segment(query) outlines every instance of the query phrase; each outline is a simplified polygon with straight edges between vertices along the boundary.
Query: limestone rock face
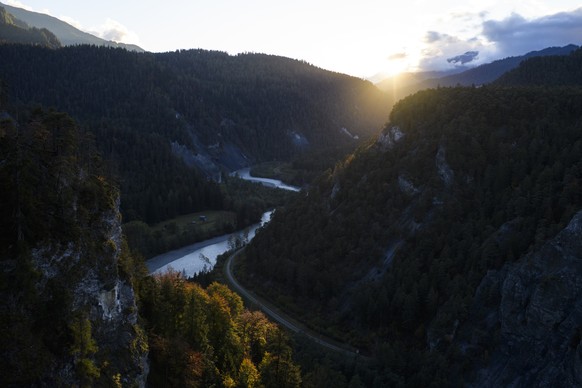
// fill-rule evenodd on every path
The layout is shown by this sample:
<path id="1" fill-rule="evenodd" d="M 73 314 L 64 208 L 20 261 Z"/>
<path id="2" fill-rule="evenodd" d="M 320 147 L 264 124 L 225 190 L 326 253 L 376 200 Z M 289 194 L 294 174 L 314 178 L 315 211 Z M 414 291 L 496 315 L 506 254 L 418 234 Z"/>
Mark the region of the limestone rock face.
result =
<path id="1" fill-rule="evenodd" d="M 41 275 L 36 287 L 40 295 L 51 295 L 43 289 L 50 283 L 61 283 L 64 289 L 70 291 L 71 300 L 69 308 L 72 315 L 81 314 L 89 320 L 91 327 L 91 335 L 98 349 L 95 353 L 87 356 L 100 371 L 102 382 L 117 375 L 123 385 L 144 387 L 148 372 L 147 353 L 147 341 L 137 321 L 137 310 L 134 291 L 130 282 L 121 276 L 118 269 L 122 240 L 119 212 L 115 210 L 104 213 L 95 224 L 90 238 L 98 244 L 90 244 L 83 239 L 76 243 L 70 243 L 64 251 L 54 247 L 45 247 L 33 250 L 32 261 Z M 59 360 L 48 380 L 57 381 L 72 386 L 78 384 L 75 368 L 78 356 L 74 356 Z"/>
<path id="2" fill-rule="evenodd" d="M 475 322 L 479 320 L 481 325 L 477 330 L 497 333 L 497 343 L 486 366 L 478 371 L 474 386 L 549 387 L 553 386 L 570 387 L 582 386 L 582 212 L 578 212 L 567 227 L 554 238 L 538 249 L 517 262 L 504 265 L 499 271 L 491 271 L 483 280 L 476 294 L 476 305 L 498 305 L 493 309 L 479 309 L 480 313 L 473 317 Z M 497 299 L 499 303 L 491 303 L 492 298 Z"/>
<path id="3" fill-rule="evenodd" d="M 145 386 L 148 368 L 147 359 L 147 339 L 137 320 L 137 310 L 132 282 L 136 268 L 122 239 L 119 192 L 103 171 L 100 158 L 85 134 L 67 114 L 37 109 L 19 123 L 8 114 L 0 122 L 0 153 L 2 157 L 0 204 L 0 223 L 2 227 L 0 250 L 0 371 L 2 385 L 10 387 L 33 386 Z"/>
<path id="4" fill-rule="evenodd" d="M 386 128 L 378 137 L 377 142 L 381 147 L 385 151 L 392 149 L 405 135 L 398 126 L 394 126 L 389 129 Z"/>

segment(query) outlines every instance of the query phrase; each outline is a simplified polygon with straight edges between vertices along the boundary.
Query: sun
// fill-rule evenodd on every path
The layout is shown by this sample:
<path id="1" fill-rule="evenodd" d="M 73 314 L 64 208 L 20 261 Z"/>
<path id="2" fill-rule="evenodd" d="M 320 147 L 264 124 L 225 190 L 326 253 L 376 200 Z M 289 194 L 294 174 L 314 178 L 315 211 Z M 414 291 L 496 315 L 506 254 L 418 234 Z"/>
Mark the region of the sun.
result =
<path id="1" fill-rule="evenodd" d="M 400 59 L 396 60 L 393 59 L 388 61 L 387 62 L 384 67 L 383 72 L 388 76 L 392 77 L 397 75 L 403 72 L 407 71 L 408 66 L 405 60 Z"/>
<path id="2" fill-rule="evenodd" d="M 391 54 L 387 56 L 383 64 L 383 71 L 387 76 L 391 77 L 396 76 L 402 73 L 407 72 L 412 72 L 416 70 L 418 65 L 418 60 L 413 53 L 413 50 L 401 50 Z"/>

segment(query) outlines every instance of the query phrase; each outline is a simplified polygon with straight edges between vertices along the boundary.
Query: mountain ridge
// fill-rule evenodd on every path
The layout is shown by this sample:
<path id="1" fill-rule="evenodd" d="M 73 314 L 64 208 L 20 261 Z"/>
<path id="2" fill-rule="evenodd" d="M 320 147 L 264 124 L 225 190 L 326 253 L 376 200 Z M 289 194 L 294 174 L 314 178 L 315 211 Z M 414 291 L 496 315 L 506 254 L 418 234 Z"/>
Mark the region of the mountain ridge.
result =
<path id="1" fill-rule="evenodd" d="M 55 17 L 42 13 L 30 11 L 20 8 L 0 3 L 0 5 L 17 18 L 25 22 L 32 27 L 45 28 L 55 34 L 61 43 L 65 46 L 85 44 L 100 46 L 117 47 L 124 48 L 131 51 L 144 52 L 142 48 L 136 45 L 120 43 L 99 38 L 89 33 L 82 31 Z"/>
<path id="2" fill-rule="evenodd" d="M 465 71 L 461 73 L 433 80 L 427 81 L 423 84 L 422 88 L 441 86 L 441 87 L 462 85 L 460 86 L 469 86 L 474 85 L 478 86 L 492 82 L 508 71 L 517 67 L 525 60 L 536 57 L 563 55 L 568 55 L 579 47 L 573 44 L 560 47 L 550 47 L 539 50 L 529 52 L 523 55 L 509 57 L 491 62 Z"/>
<path id="3" fill-rule="evenodd" d="M 499 86 L 508 87 L 539 86 L 551 87 L 560 86 L 565 87 L 582 85 L 582 48 L 579 48 L 568 55 L 559 56 L 535 57 L 529 58 L 522 62 L 519 67 L 511 70 L 496 80 L 494 84 Z"/>
<path id="4" fill-rule="evenodd" d="M 576 50 L 579 46 L 572 44 L 560 47 L 550 47 L 539 50 L 529 52 L 523 55 L 509 57 L 498 60 L 459 72 L 453 74 L 436 77 L 432 77 L 430 73 L 426 74 L 422 72 L 418 75 L 414 73 L 409 73 L 405 75 L 404 80 L 400 80 L 398 76 L 386 79 L 376 84 L 380 89 L 393 92 L 398 98 L 402 98 L 417 91 L 430 88 L 454 86 L 469 86 L 473 85 L 478 86 L 490 83 L 494 81 L 509 71 L 518 67 L 520 63 L 530 58 L 549 56 L 565 56 Z"/>
<path id="5" fill-rule="evenodd" d="M 57 37 L 51 32 L 44 28 L 31 27 L 23 21 L 15 17 L 0 6 L 0 43 L 5 44 L 30 44 L 37 45 L 49 48 L 60 48 L 61 44 Z"/>

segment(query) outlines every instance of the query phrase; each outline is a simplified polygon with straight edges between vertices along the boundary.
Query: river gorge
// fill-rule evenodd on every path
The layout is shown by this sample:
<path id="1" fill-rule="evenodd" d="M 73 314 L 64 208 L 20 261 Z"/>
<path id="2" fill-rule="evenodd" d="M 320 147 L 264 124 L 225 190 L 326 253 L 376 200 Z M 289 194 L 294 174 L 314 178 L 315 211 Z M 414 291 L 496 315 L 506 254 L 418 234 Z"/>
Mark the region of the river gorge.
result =
<path id="1" fill-rule="evenodd" d="M 151 274 L 158 274 L 167 272 L 171 270 L 183 273 L 187 277 L 191 277 L 198 273 L 211 270 L 216 263 L 217 257 L 224 253 L 250 241 L 254 238 L 257 230 L 269 222 L 274 211 L 274 209 L 263 213 L 260 222 L 238 231 L 232 233 L 219 236 L 164 253 L 147 260 L 146 264 L 148 269 Z M 237 176 L 242 179 L 261 184 L 269 187 L 273 187 L 285 190 L 300 191 L 299 187 L 288 185 L 279 180 L 264 178 L 253 177 L 250 173 L 250 167 L 248 167 L 231 173 L 231 176 Z"/>

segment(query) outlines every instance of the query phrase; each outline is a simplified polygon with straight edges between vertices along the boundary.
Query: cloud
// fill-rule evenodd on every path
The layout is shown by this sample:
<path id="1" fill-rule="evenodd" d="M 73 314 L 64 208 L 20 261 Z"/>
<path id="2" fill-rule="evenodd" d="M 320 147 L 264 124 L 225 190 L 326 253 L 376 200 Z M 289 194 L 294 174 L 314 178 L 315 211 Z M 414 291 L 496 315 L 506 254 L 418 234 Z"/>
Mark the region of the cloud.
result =
<path id="1" fill-rule="evenodd" d="M 116 42 L 123 43 L 132 43 L 137 44 L 139 40 L 137 34 L 126 27 L 122 24 L 112 19 L 108 18 L 101 26 L 95 29 L 95 31 L 91 32 L 93 34 L 104 39 Z"/>
<path id="2" fill-rule="evenodd" d="M 459 37 L 452 35 L 435 31 L 428 31 L 424 37 L 424 41 L 425 45 L 420 53 L 419 69 L 425 71 L 440 70 L 444 70 L 465 65 L 467 63 L 478 60 L 478 55 L 483 46 L 482 42 L 474 36 L 468 39 L 463 39 Z M 460 55 L 458 53 L 466 53 Z"/>
<path id="3" fill-rule="evenodd" d="M 468 51 L 463 54 L 459 55 L 450 58 L 446 58 L 448 63 L 453 63 L 455 64 L 460 63 L 463 65 L 477 59 L 479 54 L 479 51 Z"/>
<path id="4" fill-rule="evenodd" d="M 444 70 L 469 64 L 478 65 L 511 56 L 523 55 L 528 52 L 554 46 L 564 46 L 571 43 L 580 45 L 582 41 L 582 7 L 569 12 L 562 12 L 533 19 L 527 19 L 517 13 L 513 13 L 504 19 L 498 20 L 484 19 L 489 15 L 484 12 L 473 14 L 473 18 L 468 14 L 450 14 L 451 20 L 464 21 L 463 25 L 470 28 L 460 28 L 453 34 L 432 30 L 425 33 L 423 41 L 424 45 L 420 52 L 419 70 Z"/>
<path id="5" fill-rule="evenodd" d="M 60 16 L 59 19 L 63 21 L 80 30 L 84 30 L 84 28 L 80 22 L 70 17 L 66 16 Z"/>
<path id="6" fill-rule="evenodd" d="M 68 16 L 61 15 L 57 16 L 52 13 L 47 9 L 37 10 L 23 4 L 17 0 L 1 0 L 9 5 L 27 10 L 47 14 L 56 17 L 65 22 L 82 31 L 84 31 L 104 39 L 120 43 L 139 44 L 139 39 L 138 35 L 119 22 L 115 20 L 108 18 L 106 20 L 101 26 L 97 27 L 87 28 L 80 22 Z"/>
<path id="7" fill-rule="evenodd" d="M 442 34 L 436 31 L 427 31 L 427 32 L 425 35 L 424 42 L 427 43 L 434 43 L 440 41 L 441 39 Z"/>
<path id="8" fill-rule="evenodd" d="M 429 44 L 442 43 L 451 43 L 456 41 L 457 39 L 453 36 L 444 33 L 440 33 L 436 31 L 427 31 L 424 38 L 424 42 Z"/>
<path id="9" fill-rule="evenodd" d="M 494 44 L 501 57 L 525 54 L 527 52 L 553 46 L 563 46 L 571 43 L 580 44 L 582 37 L 582 7 L 570 12 L 563 12 L 530 20 L 526 19 L 520 15 L 515 13 L 500 21 L 492 20 L 484 21 L 482 35 L 490 42 Z"/>
<path id="10" fill-rule="evenodd" d="M 7 1 L 2 1 L 6 4 L 11 6 L 21 8 L 30 11 L 34 11 L 32 7 L 23 4 L 19 1 L 15 0 L 5 0 Z"/>

